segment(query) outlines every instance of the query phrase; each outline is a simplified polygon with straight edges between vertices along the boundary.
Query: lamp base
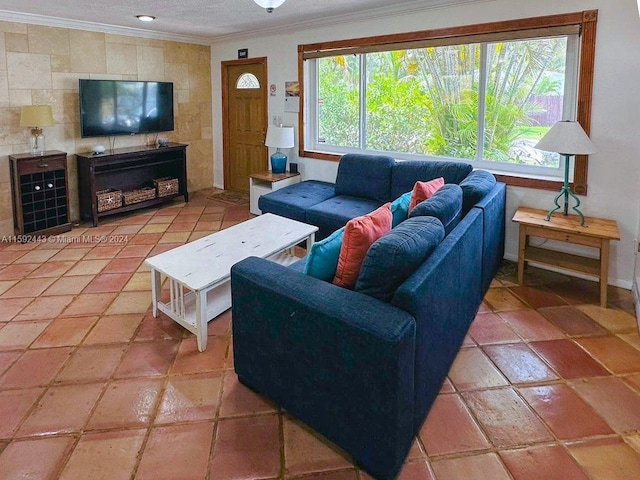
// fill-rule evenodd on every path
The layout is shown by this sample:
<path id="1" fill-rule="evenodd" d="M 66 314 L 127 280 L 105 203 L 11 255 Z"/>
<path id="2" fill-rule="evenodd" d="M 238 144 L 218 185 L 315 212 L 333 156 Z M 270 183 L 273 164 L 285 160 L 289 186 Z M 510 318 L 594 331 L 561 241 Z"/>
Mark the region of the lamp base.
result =
<path id="1" fill-rule="evenodd" d="M 271 166 L 271 170 L 273 174 L 282 174 L 286 172 L 286 168 L 287 156 L 282 153 L 278 150 L 270 157 Z"/>
<path id="2" fill-rule="evenodd" d="M 569 196 L 570 196 L 576 201 L 576 205 L 571 208 L 579 215 L 581 222 L 581 227 L 586 227 L 584 214 L 579 210 L 580 202 L 579 198 L 574 194 L 568 186 L 563 186 L 560 191 L 560 192 L 554 199 L 554 203 L 556 207 L 550 210 L 546 216 L 546 220 L 549 221 L 552 215 L 557 211 L 563 207 L 563 214 L 568 216 Z M 561 197 L 564 197 L 564 204 L 562 207 L 559 202 Z"/>
<path id="3" fill-rule="evenodd" d="M 45 138 L 42 129 L 36 127 L 31 130 L 30 145 L 30 151 L 32 155 L 40 155 L 44 154 L 45 148 Z"/>

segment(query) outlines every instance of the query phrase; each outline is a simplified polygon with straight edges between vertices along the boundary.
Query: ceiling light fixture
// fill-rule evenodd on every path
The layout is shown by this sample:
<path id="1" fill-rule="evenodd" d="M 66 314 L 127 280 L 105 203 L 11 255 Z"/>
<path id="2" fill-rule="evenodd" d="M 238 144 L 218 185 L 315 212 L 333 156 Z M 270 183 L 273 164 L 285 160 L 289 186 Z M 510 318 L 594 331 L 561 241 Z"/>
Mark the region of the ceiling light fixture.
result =
<path id="1" fill-rule="evenodd" d="M 136 18 L 144 22 L 149 22 L 154 21 L 156 17 L 155 16 L 147 15 L 136 15 Z"/>
<path id="2" fill-rule="evenodd" d="M 268 13 L 269 13 L 273 12 L 275 8 L 279 7 L 281 5 L 286 1 L 284 0 L 254 0 L 255 3 L 264 8 L 265 8 Z"/>

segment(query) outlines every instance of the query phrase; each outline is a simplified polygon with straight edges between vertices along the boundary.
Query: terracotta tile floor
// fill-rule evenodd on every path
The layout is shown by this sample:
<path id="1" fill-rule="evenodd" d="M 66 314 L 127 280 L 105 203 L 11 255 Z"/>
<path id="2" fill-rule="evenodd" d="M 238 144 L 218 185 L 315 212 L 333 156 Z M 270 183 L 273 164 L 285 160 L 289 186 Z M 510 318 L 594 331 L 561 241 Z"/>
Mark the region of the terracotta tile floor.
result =
<path id="1" fill-rule="evenodd" d="M 343 452 L 276 407 L 239 384 L 233 370 L 230 311 L 209 324 L 208 350 L 198 354 L 194 337 L 164 316 L 151 317 L 149 272 L 143 258 L 250 218 L 247 206 L 232 206 L 207 199 L 207 191 L 194 193 L 192 201 L 109 219 L 96 228 L 75 228 L 60 239 L 31 244 L 0 243 L 0 479 L 212 479 L 286 479 L 363 480 L 372 478 L 358 469 Z M 525 286 L 516 285 L 514 265 L 507 261 L 487 294 L 461 351 L 409 455 L 399 479 L 600 479 L 607 480 L 640 478 L 640 341 L 630 292 L 610 287 L 609 309 L 598 307 L 598 284 L 532 268 L 527 271 Z"/>

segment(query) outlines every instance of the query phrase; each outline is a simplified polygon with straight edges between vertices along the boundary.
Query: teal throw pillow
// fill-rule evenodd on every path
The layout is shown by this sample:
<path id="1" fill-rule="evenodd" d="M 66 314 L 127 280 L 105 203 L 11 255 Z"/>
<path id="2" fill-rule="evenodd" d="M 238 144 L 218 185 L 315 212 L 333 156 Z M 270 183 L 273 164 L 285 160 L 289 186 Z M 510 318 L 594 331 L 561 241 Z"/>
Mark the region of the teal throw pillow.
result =
<path id="1" fill-rule="evenodd" d="M 408 218 L 409 211 L 409 207 L 411 198 L 412 191 L 409 191 L 399 197 L 391 203 L 392 221 L 392 228 L 396 226 Z"/>
<path id="2" fill-rule="evenodd" d="M 322 240 L 314 243 L 311 247 L 307 256 L 304 268 L 303 273 L 328 282 L 332 281 L 335 275 L 343 239 L 344 227 L 343 227 Z"/>

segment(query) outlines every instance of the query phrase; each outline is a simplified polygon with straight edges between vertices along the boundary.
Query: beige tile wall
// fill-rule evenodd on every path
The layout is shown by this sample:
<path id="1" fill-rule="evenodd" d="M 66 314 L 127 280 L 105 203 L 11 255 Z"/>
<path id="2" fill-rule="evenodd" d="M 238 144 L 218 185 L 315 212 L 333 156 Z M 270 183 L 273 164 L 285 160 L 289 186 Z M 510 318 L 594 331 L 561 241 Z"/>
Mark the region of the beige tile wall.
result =
<path id="1" fill-rule="evenodd" d="M 78 219 L 78 188 L 74 153 L 90 151 L 94 144 L 109 145 L 109 138 L 81 138 L 79 126 L 78 78 L 170 81 L 174 83 L 175 119 L 175 131 L 163 135 L 173 141 L 188 144 L 188 187 L 190 192 L 213 186 L 212 106 L 211 84 L 210 47 L 199 45 L 0 21 L 0 237 L 13 234 L 11 191 L 8 154 L 28 152 L 29 129 L 19 126 L 20 106 L 35 104 L 48 104 L 52 106 L 55 125 L 44 129 L 47 150 L 64 150 L 68 155 L 70 209 L 72 221 Z M 154 143 L 155 134 L 115 137 L 115 147 L 127 147 Z"/>

